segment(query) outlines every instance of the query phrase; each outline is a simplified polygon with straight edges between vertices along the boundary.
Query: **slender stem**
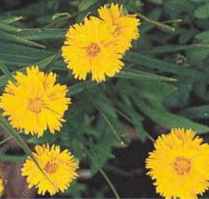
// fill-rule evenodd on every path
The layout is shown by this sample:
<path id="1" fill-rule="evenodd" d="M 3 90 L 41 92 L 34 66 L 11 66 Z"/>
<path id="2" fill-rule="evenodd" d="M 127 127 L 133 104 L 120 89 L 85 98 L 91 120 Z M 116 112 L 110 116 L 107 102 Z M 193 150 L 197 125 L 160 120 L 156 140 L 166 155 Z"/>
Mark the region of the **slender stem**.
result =
<path id="1" fill-rule="evenodd" d="M 181 19 L 175 19 L 173 20 L 169 20 L 163 21 L 164 25 L 166 22 L 166 24 L 171 23 L 180 23 L 184 21 Z"/>
<path id="2" fill-rule="evenodd" d="M 105 114 L 100 111 L 100 112 L 104 119 L 111 129 L 113 133 L 116 138 L 116 140 L 117 138 L 119 142 L 123 145 L 125 145 L 125 143 L 121 137 L 120 137 L 115 129 L 109 120 L 106 116 Z"/>
<path id="3" fill-rule="evenodd" d="M 146 135 L 148 139 L 152 141 L 154 144 L 155 140 L 150 134 L 148 134 Z"/>
<path id="4" fill-rule="evenodd" d="M 138 16 L 146 21 L 155 25 L 163 29 L 165 29 L 172 32 L 175 32 L 175 28 L 170 26 L 166 24 L 164 24 L 160 22 L 153 20 L 147 17 L 140 13 L 138 13 Z"/>
<path id="5" fill-rule="evenodd" d="M 115 110 L 125 119 L 131 123 L 132 123 L 131 119 L 126 115 L 118 109 Z M 148 139 L 152 141 L 154 144 L 155 140 L 151 135 L 147 133 L 146 135 Z"/>
<path id="6" fill-rule="evenodd" d="M 1 145 L 2 145 L 8 141 L 9 140 L 13 138 L 13 136 L 8 136 L 8 137 L 1 141 L 0 144 Z"/>
<path id="7" fill-rule="evenodd" d="M 120 199 L 120 197 L 117 191 L 114 186 L 105 172 L 101 169 L 99 171 L 104 178 L 111 189 L 114 194 L 116 199 Z"/>

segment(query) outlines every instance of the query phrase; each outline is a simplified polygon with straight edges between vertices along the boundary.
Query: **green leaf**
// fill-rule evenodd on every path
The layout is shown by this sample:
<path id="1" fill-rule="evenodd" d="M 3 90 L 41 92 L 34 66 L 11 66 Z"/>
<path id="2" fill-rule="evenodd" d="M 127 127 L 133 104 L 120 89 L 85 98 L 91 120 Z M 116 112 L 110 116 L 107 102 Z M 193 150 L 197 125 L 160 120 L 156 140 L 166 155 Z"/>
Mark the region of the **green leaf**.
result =
<path id="1" fill-rule="evenodd" d="M 163 3 L 163 0 L 149 0 L 150 2 L 160 5 Z"/>
<path id="2" fill-rule="evenodd" d="M 137 133 L 140 140 L 144 142 L 145 141 L 148 136 L 149 138 L 149 133 L 144 129 L 143 122 L 144 118 L 138 113 L 136 111 L 133 107 L 131 103 L 127 103 L 128 98 L 125 95 L 120 97 L 123 97 L 123 103 L 118 103 L 119 108 L 123 111 L 122 112 L 120 111 L 117 112 L 130 123 L 131 123 L 136 130 Z"/>
<path id="3" fill-rule="evenodd" d="M 29 47 L 22 45 L 18 45 L 13 43 L 5 42 L 1 42 L 0 40 L 0 61 L 6 65 L 10 65 L 21 66 L 31 65 L 38 62 L 43 59 L 51 55 L 54 55 L 54 53 L 46 50 Z"/>
<path id="4" fill-rule="evenodd" d="M 209 127 L 205 126 L 206 125 L 199 124 L 188 119 L 182 116 L 171 113 L 170 113 L 161 105 L 156 101 L 150 101 L 150 104 L 144 102 L 146 101 L 142 100 L 139 100 L 133 99 L 135 100 L 135 102 L 143 113 L 149 117 L 155 122 L 163 127 L 169 128 L 190 128 L 196 131 L 198 132 L 196 133 L 208 133 L 209 131 Z"/>
<path id="5" fill-rule="evenodd" d="M 97 85 L 93 82 L 89 81 L 84 81 L 86 82 L 80 82 L 75 84 L 70 87 L 70 96 L 73 96 L 78 94 L 85 90 L 93 87 Z"/>
<path id="6" fill-rule="evenodd" d="M 194 15 L 196 17 L 200 19 L 205 19 L 209 18 L 209 3 L 204 3 L 206 4 L 202 5 L 195 10 Z"/>
<path id="7" fill-rule="evenodd" d="M 51 56 L 44 58 L 45 59 L 38 61 L 40 62 L 34 63 L 36 64 L 42 69 L 46 68 L 49 64 L 55 60 L 56 60 L 57 56 L 57 54 Z"/>
<path id="8" fill-rule="evenodd" d="M 4 74 L 7 79 L 10 79 L 14 81 L 15 80 L 6 66 L 7 65 L 5 65 L 0 62 L 0 69 Z"/>
<path id="9" fill-rule="evenodd" d="M 209 118 L 209 106 L 207 105 L 204 105 L 200 106 L 191 107 L 184 109 L 179 113 L 186 117 L 190 118 L 191 119 L 199 119 L 208 120 Z"/>
<path id="10" fill-rule="evenodd" d="M 205 31 L 203 32 L 202 32 L 196 35 L 195 38 L 199 40 L 204 43 L 208 44 L 209 42 L 209 31 Z"/>
<path id="11" fill-rule="evenodd" d="M 1 23 L 6 24 L 10 24 L 14 23 L 23 19 L 23 16 L 3 16 L 1 17 L 0 15 L 0 19 Z"/>
<path id="12" fill-rule="evenodd" d="M 47 40 L 51 40 L 64 39 L 65 34 L 66 30 L 67 29 L 55 28 L 46 28 L 40 29 L 42 28 L 37 28 L 35 29 L 26 29 L 22 31 L 18 34 L 18 36 L 28 40 L 38 41 Z"/>
<path id="13" fill-rule="evenodd" d="M 46 47 L 41 44 L 28 40 L 12 34 L 1 31 L 0 32 L 0 40 L 4 41 L 8 41 L 21 44 L 30 46 L 35 47 L 44 48 Z"/>
<path id="14" fill-rule="evenodd" d="M 91 170 L 94 175 L 98 170 L 102 168 L 107 161 L 108 160 L 113 158 L 114 156 L 112 153 L 112 146 L 114 142 L 114 140 L 110 133 L 106 132 L 102 134 L 97 141 L 97 144 L 94 145 L 93 142 L 90 146 L 90 150 L 89 148 L 86 152 L 91 162 Z"/>
<path id="15" fill-rule="evenodd" d="M 0 153 L 0 161 L 3 162 L 17 163 L 22 162 L 26 159 L 27 156 L 24 156 L 12 155 Z"/>
<path id="16" fill-rule="evenodd" d="M 97 2 L 97 0 L 82 0 L 79 5 L 78 8 L 80 12 L 86 10 Z"/>
<path id="17" fill-rule="evenodd" d="M 19 28 L 6 24 L 0 22 L 0 30 L 13 33 L 17 33 L 21 31 L 21 28 Z"/>
<path id="18" fill-rule="evenodd" d="M 186 55 L 188 59 L 190 62 L 191 63 L 195 65 L 197 65 L 201 63 L 204 63 L 204 61 L 209 55 L 209 49 L 201 48 L 196 49 L 198 48 L 194 49 L 191 49 L 187 50 Z M 204 75 L 200 75 L 200 77 L 202 76 Z M 195 70 L 194 73 L 196 73 Z"/>
<path id="19" fill-rule="evenodd" d="M 183 76 L 181 75 L 188 76 L 193 76 L 195 73 L 195 76 L 200 76 L 203 74 L 191 68 L 188 68 L 172 63 L 166 61 L 151 57 L 152 56 L 143 55 L 139 53 L 132 52 L 128 52 L 125 57 L 124 59 L 128 62 L 143 66 L 150 69 L 157 69 L 162 72 L 168 72 L 176 75 Z M 198 48 L 197 50 L 199 50 Z"/>
<path id="20" fill-rule="evenodd" d="M 115 77 L 127 79 L 140 80 L 157 81 L 164 81 L 175 82 L 176 80 L 177 79 L 162 76 L 151 73 L 146 72 L 138 70 L 130 69 L 125 70 L 127 71 L 122 71 Z"/>

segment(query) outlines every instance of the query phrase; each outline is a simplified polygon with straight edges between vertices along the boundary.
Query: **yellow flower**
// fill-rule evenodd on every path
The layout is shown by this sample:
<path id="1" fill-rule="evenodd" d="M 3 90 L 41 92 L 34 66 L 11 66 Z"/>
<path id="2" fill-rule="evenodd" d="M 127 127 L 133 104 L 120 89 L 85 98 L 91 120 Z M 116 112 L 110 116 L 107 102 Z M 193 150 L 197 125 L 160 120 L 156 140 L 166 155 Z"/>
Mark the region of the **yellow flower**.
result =
<path id="1" fill-rule="evenodd" d="M 0 197 L 2 195 L 4 190 L 4 185 L 3 180 L 4 179 L 0 178 Z"/>
<path id="2" fill-rule="evenodd" d="M 62 55 L 64 59 L 67 64 L 69 69 L 72 69 L 75 78 L 82 80 L 86 79 L 88 73 L 92 73 L 92 79 L 98 82 L 105 80 L 105 76 L 111 77 L 121 70 L 123 64 L 120 59 L 121 59 L 122 55 L 117 52 L 115 43 L 112 40 L 112 35 L 113 27 L 108 25 L 101 20 L 95 17 L 88 18 L 85 19 L 84 23 L 75 25 L 70 28 L 66 35 L 66 40 L 62 49 Z"/>
<path id="3" fill-rule="evenodd" d="M 42 136 L 47 127 L 52 134 L 61 129 L 62 124 L 60 123 L 65 120 L 62 119 L 64 113 L 67 109 L 70 103 L 70 99 L 65 97 L 67 93 L 67 87 L 63 85 L 56 84 L 56 74 L 51 73 L 45 74 L 39 70 L 38 66 L 34 66 L 26 68 L 26 74 L 18 71 L 14 77 L 14 81 L 9 81 L 2 96 L 0 98 L 0 106 L 4 111 L 3 115 L 7 116 L 13 127 L 20 130 L 24 130 L 26 134 L 30 133 L 33 135 Z"/>
<path id="4" fill-rule="evenodd" d="M 22 171 L 22 176 L 26 176 L 26 180 L 30 189 L 34 186 L 38 189 L 38 194 L 44 195 L 48 192 L 51 196 L 59 192 L 64 192 L 72 183 L 77 177 L 76 171 L 78 167 L 78 162 L 70 152 L 71 151 L 65 150 L 61 151 L 60 147 L 55 145 L 50 146 L 48 145 L 37 145 L 35 148 L 35 152 L 33 152 L 33 155 L 43 170 L 41 171 L 30 157 L 26 160 L 23 166 Z M 44 170 L 45 176 L 43 173 Z"/>
<path id="5" fill-rule="evenodd" d="M 208 189 L 209 185 L 209 145 L 204 143 L 200 137 L 195 137 L 194 132 L 189 129 L 172 129 L 170 134 L 160 136 L 155 143 L 155 150 L 149 154 L 149 156 L 146 161 L 146 167 L 149 171 L 148 170 L 148 175 L 154 180 L 155 180 L 154 184 L 156 187 L 156 191 L 166 198 L 177 198 L 188 199 L 197 198 L 198 194 L 202 195 L 204 191 Z"/>
<path id="6" fill-rule="evenodd" d="M 138 27 L 140 23 L 139 19 L 137 19 L 136 15 L 125 14 L 124 10 L 122 5 L 114 4 L 112 3 L 109 8 L 107 5 L 106 5 L 102 7 L 98 10 L 100 18 L 104 20 L 107 24 L 112 24 L 110 25 L 114 26 L 113 33 L 114 40 L 120 41 L 116 43 L 117 46 L 119 51 L 123 53 L 131 47 L 131 42 L 136 39 L 139 38 L 139 34 Z"/>

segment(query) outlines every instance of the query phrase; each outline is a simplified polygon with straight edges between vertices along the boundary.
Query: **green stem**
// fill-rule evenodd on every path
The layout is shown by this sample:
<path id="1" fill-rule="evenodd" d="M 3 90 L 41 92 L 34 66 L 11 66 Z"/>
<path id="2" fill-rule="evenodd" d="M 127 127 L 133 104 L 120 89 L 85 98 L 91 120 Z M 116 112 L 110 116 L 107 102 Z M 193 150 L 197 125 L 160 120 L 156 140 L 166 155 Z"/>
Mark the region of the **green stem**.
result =
<path id="1" fill-rule="evenodd" d="M 114 194 L 116 199 L 120 199 L 120 197 L 117 191 L 114 186 L 105 172 L 101 169 L 99 171 L 104 178 L 111 189 Z"/>
<path id="2" fill-rule="evenodd" d="M 175 32 L 175 28 L 170 26 L 157 21 L 151 19 L 147 17 L 140 13 L 138 13 L 138 16 L 146 21 L 159 27 L 166 30 L 173 32 Z"/>
<path id="3" fill-rule="evenodd" d="M 101 114 L 104 119 L 109 126 L 113 133 L 116 139 L 118 139 L 118 141 L 119 141 L 121 145 L 125 145 L 125 141 L 120 137 L 115 129 L 109 120 L 106 116 L 105 114 L 100 111 Z"/>
<path id="4" fill-rule="evenodd" d="M 13 136 L 8 136 L 8 137 L 1 141 L 0 144 L 1 145 L 2 145 L 8 141 L 9 140 L 13 138 Z"/>
<path id="5" fill-rule="evenodd" d="M 163 21 L 164 24 L 173 23 L 180 23 L 184 21 L 181 19 L 175 19 L 173 20 L 169 20 Z"/>

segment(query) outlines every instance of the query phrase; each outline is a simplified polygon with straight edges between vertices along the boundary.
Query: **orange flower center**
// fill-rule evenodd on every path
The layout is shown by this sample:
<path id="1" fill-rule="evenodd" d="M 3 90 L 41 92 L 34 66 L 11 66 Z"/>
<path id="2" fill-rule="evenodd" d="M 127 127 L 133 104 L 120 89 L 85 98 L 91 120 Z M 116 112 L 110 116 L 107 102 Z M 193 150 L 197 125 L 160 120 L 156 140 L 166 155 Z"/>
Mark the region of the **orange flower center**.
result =
<path id="1" fill-rule="evenodd" d="M 189 173 L 191 169 L 191 160 L 183 157 L 177 157 L 175 160 L 174 165 L 173 165 L 175 170 L 178 175 L 184 175 Z"/>
<path id="2" fill-rule="evenodd" d="M 56 162 L 54 161 L 51 161 L 47 162 L 47 163 L 44 168 L 45 171 L 49 174 L 55 173 L 57 169 L 57 165 L 58 166 Z"/>
<path id="3" fill-rule="evenodd" d="M 28 106 L 29 110 L 35 113 L 40 113 L 43 107 L 43 103 L 42 99 L 41 99 L 37 97 L 37 98 L 30 99 L 29 102 Z"/>
<path id="4" fill-rule="evenodd" d="M 97 56 L 97 55 L 101 50 L 98 44 L 94 43 L 92 43 L 87 47 L 87 51 L 86 49 L 88 56 L 93 57 Z"/>

